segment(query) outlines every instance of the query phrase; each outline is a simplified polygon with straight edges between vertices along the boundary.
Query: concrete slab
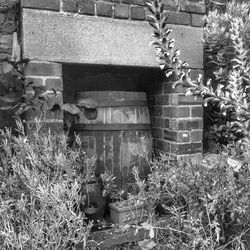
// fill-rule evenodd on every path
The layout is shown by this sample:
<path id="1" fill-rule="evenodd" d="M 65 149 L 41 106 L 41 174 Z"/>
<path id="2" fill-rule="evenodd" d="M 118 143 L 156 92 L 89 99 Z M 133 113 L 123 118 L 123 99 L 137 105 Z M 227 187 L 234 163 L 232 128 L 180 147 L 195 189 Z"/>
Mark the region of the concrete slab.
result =
<path id="1" fill-rule="evenodd" d="M 156 60 L 154 48 L 148 44 L 152 39 L 152 29 L 147 22 L 126 20 L 119 20 L 108 18 L 86 16 L 77 14 L 73 15 L 42 10 L 24 9 L 22 13 L 23 26 L 23 56 L 32 60 L 37 60 L 52 61 L 66 63 L 103 64 L 131 66 L 154 67 L 159 67 Z M 176 47 L 181 49 L 182 53 L 182 58 L 188 62 L 192 68 L 203 68 L 202 29 L 186 26 L 169 25 L 173 28 L 173 36 L 176 40 Z"/>

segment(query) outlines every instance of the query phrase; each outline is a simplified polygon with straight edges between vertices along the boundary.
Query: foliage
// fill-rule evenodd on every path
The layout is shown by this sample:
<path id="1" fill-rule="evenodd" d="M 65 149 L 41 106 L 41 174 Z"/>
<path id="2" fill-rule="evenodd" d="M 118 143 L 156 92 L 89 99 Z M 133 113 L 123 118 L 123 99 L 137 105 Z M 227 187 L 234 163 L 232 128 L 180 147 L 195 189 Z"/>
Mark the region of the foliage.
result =
<path id="1" fill-rule="evenodd" d="M 250 225 L 250 204 L 249 200 L 250 190 L 250 174 L 249 163 L 242 166 L 232 167 L 228 162 L 228 154 L 225 152 L 215 156 L 215 160 L 212 163 L 205 159 L 198 166 L 187 161 L 178 164 L 172 157 L 162 155 L 151 163 L 151 173 L 148 178 L 143 189 L 140 189 L 139 196 L 141 195 L 149 205 L 154 201 L 155 207 L 161 205 L 161 215 L 165 215 L 164 220 L 156 217 L 149 214 L 149 219 L 141 226 L 156 233 L 150 233 L 169 249 L 223 249 L 228 246 L 231 249 L 247 249 L 244 240 L 246 233 L 249 233 Z"/>
<path id="2" fill-rule="evenodd" d="M 18 135 L 14 136 L 9 129 L 1 130 L 1 159 L 0 166 L 1 176 L 5 175 L 0 181 L 0 243 L 1 249 L 73 249 L 77 243 L 81 242 L 85 245 L 92 225 L 86 223 L 84 214 L 80 211 L 79 207 L 84 198 L 80 191 L 82 184 L 89 175 L 88 174 L 92 168 L 93 160 L 87 158 L 81 148 L 81 143 L 78 137 L 73 148 L 67 147 L 67 134 L 53 134 L 49 131 L 43 133 L 41 121 L 36 120 L 34 127 L 30 128 L 28 135 L 25 134 L 24 126 L 20 120 L 17 120 Z"/>
<path id="3" fill-rule="evenodd" d="M 87 111 L 96 114 L 92 117 L 88 116 L 87 119 L 95 119 L 97 114 L 96 107 L 97 109 L 97 103 L 93 100 L 89 98 L 80 101 L 82 102 L 77 104 L 73 103 L 62 103 L 60 98 L 57 97 L 61 94 L 54 89 L 50 89 L 46 86 L 36 86 L 33 82 L 26 79 L 24 75 L 24 71 L 25 67 L 29 61 L 28 59 L 24 59 L 17 62 L 9 62 L 12 66 L 12 70 L 8 74 L 12 76 L 7 78 L 8 79 L 0 82 L 0 89 L 4 90 L 0 92 L 0 110 L 9 110 L 14 111 L 14 114 L 19 116 L 27 112 L 31 111 L 37 115 L 43 112 L 59 112 L 64 111 L 67 113 L 66 118 L 66 121 L 69 128 L 72 122 L 83 112 L 85 114 Z M 6 88 L 6 86 L 11 86 L 10 88 Z M 6 82 L 7 81 L 12 81 L 12 83 Z"/>
<path id="4" fill-rule="evenodd" d="M 213 68 L 213 79 L 208 80 L 205 86 L 203 83 L 201 74 L 194 82 L 190 77 L 190 71 L 187 63 L 183 62 L 179 59 L 180 51 L 174 48 L 174 39 L 170 37 L 171 29 L 167 27 L 167 15 L 164 10 L 164 6 L 160 0 L 155 0 L 147 4 L 149 9 L 152 14 L 149 18 L 149 24 L 154 27 L 154 36 L 157 40 L 152 43 L 157 50 L 157 58 L 159 61 L 161 69 L 163 70 L 167 77 L 172 77 L 175 82 L 173 87 L 180 85 L 186 88 L 186 95 L 202 96 L 204 99 L 204 106 L 209 106 L 209 116 L 213 122 L 213 127 L 210 129 L 211 139 L 225 145 L 237 142 L 248 136 L 250 115 L 249 110 L 249 36 L 249 3 L 238 3 L 234 1 L 228 3 L 226 13 L 222 14 L 216 10 L 209 13 L 207 20 L 207 25 L 205 31 L 205 41 L 209 67 Z"/>

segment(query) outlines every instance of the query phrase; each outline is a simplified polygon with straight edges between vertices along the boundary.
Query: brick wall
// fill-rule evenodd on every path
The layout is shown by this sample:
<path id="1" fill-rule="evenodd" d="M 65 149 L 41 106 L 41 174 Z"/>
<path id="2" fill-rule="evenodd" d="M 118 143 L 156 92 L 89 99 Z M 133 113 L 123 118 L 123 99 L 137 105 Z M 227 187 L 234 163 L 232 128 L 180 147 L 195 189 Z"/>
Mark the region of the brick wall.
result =
<path id="1" fill-rule="evenodd" d="M 201 100 L 196 100 L 192 97 L 187 97 L 183 96 L 183 89 L 177 89 L 173 90 L 171 87 L 172 79 L 163 79 L 159 78 L 154 80 L 148 92 L 149 106 L 151 114 L 152 130 L 156 152 L 168 152 L 179 155 L 198 154 L 202 152 L 202 148 L 203 110 L 201 104 Z M 55 26 L 50 28 L 56 29 L 60 28 L 61 23 L 56 23 L 55 19 L 65 20 L 67 23 L 67 27 L 72 27 L 74 21 L 78 27 L 84 27 L 84 30 L 91 30 L 91 27 L 84 26 L 88 22 L 102 20 L 100 23 L 106 24 L 115 29 L 110 23 L 114 23 L 122 28 L 126 26 L 129 20 L 133 21 L 133 25 L 146 23 L 148 12 L 144 0 L 32 0 L 21 0 L 22 8 L 26 10 L 23 18 L 35 18 L 42 23 L 47 19 Z M 96 52 L 96 58 L 105 53 L 105 58 L 99 60 L 100 64 L 116 64 L 118 61 L 122 66 L 124 61 L 128 62 L 128 66 L 133 66 L 134 62 L 127 58 L 124 60 L 119 60 L 115 53 L 110 49 L 112 37 L 107 36 L 107 30 L 102 34 L 90 31 L 92 41 L 99 40 L 92 48 L 87 46 L 93 42 L 88 41 L 84 46 L 77 44 L 70 38 L 68 42 L 72 41 L 78 49 L 74 50 L 66 43 L 58 41 L 59 50 L 53 47 L 54 41 L 60 40 L 55 38 L 50 39 L 54 34 L 49 31 L 50 27 L 42 25 L 44 29 L 48 32 L 50 40 L 47 45 L 43 45 L 38 54 L 29 42 L 31 31 L 36 32 L 37 26 L 28 25 L 31 22 L 25 22 L 25 34 L 28 37 L 26 41 L 27 45 L 24 50 L 29 55 L 33 55 L 36 60 L 40 58 L 36 55 L 41 55 L 44 60 L 52 61 L 53 57 L 57 56 L 53 61 L 58 61 L 65 63 L 97 63 L 90 51 L 99 48 Z M 205 5 L 203 0 L 163 0 L 165 3 L 165 8 L 169 13 L 168 23 L 172 25 L 174 29 L 182 28 L 178 30 L 178 43 L 181 51 L 183 45 L 181 39 L 187 36 L 193 37 L 199 39 L 199 33 L 204 24 L 203 17 L 205 13 Z M 61 81 L 61 75 L 54 76 L 47 68 L 40 76 L 38 73 L 27 74 L 27 76 L 34 79 L 39 84 L 55 84 L 55 81 Z M 203 73 L 202 56 L 200 53 L 199 55 L 200 60 L 193 60 L 197 63 L 193 64 L 194 69 L 193 74 Z M 193 44 L 189 44 L 188 50 L 192 56 L 183 60 L 194 59 L 197 55 L 197 49 Z M 129 26 L 129 32 L 130 40 L 135 46 L 137 42 L 133 39 L 140 39 L 140 37 L 131 35 L 132 33 Z M 83 33 L 80 32 L 75 35 L 75 40 L 84 39 Z M 121 51 L 120 57 L 126 57 L 128 53 Z M 70 48 L 71 54 L 65 53 L 65 47 Z M 81 16 L 89 17 L 93 16 L 96 18 L 80 19 Z M 66 29 L 68 37 L 73 35 Z M 127 43 L 125 34 L 122 42 Z M 101 43 L 100 36 L 104 37 L 103 44 Z M 144 26 L 140 26 L 140 30 L 144 32 Z M 147 42 L 143 42 L 143 46 L 149 46 Z M 86 46 L 90 54 L 85 54 Z M 145 65 L 139 65 L 137 60 L 135 65 L 144 67 Z M 103 20 L 111 20 L 109 23 Z M 46 10 L 38 12 L 35 10 Z M 115 56 L 109 58 L 110 54 Z M 49 11 L 52 15 L 47 15 Z M 66 16 L 71 17 L 66 20 Z M 77 56 L 82 53 L 82 57 Z M 86 57 L 89 61 L 84 61 Z M 59 56 L 64 53 L 65 56 Z M 38 17 L 42 14 L 42 18 Z M 61 53 L 57 52 L 61 49 Z M 50 62 L 46 62 L 50 66 Z"/>
<path id="2" fill-rule="evenodd" d="M 63 103 L 63 95 L 62 91 L 63 91 L 62 69 L 62 65 L 58 63 L 34 61 L 33 61 L 28 63 L 25 69 L 25 76 L 28 81 L 32 81 L 34 86 L 46 86 L 48 90 L 48 94 L 54 99 L 54 93 L 52 90 L 53 88 L 56 92 L 56 103 L 61 104 Z M 49 127 L 54 131 L 63 131 L 63 112 L 54 112 L 50 111 L 46 113 L 46 118 L 44 121 L 47 125 Z M 34 115 L 39 115 L 39 113 L 34 114 L 33 112 L 27 114 L 26 119 L 30 121 L 33 119 Z M 27 92 L 32 90 L 27 89 Z"/>
<path id="3" fill-rule="evenodd" d="M 12 58 L 13 38 L 15 33 L 17 29 L 17 10 L 14 4 L 9 3 L 9 6 L 0 4 L 0 90 L 1 94 L 7 93 L 8 89 L 12 87 L 14 79 L 11 73 L 12 68 L 10 64 L 8 63 Z M 0 111 L 0 128 L 7 126 L 12 126 L 14 122 L 12 118 L 13 113 L 6 111 Z M 3 105 L 0 101 L 0 105 Z"/>
<path id="4" fill-rule="evenodd" d="M 145 21 L 147 17 L 148 13 L 147 9 L 145 5 L 145 0 L 105 0 L 101 1 L 97 0 L 45 0 L 41 1 L 35 0 L 22 0 L 22 7 L 26 8 L 43 9 L 60 12 L 78 13 L 84 15 L 92 15 L 105 17 L 119 19 L 127 19 L 132 20 Z M 205 12 L 205 5 L 203 0 L 163 0 L 165 3 L 165 8 L 169 13 L 169 18 L 168 22 L 172 24 L 188 25 L 196 27 L 200 27 L 203 26 L 204 22 L 202 18 Z"/>
<path id="5" fill-rule="evenodd" d="M 169 152 L 169 153 L 181 156 L 188 155 L 196 155 L 202 153 L 203 125 L 203 114 L 202 101 L 199 97 L 197 99 L 192 96 L 187 96 L 183 95 L 183 90 L 180 86 L 173 90 L 172 85 L 173 81 L 170 80 L 158 79 L 154 85 L 158 87 L 152 87 L 149 91 L 149 105 L 151 117 L 152 131 L 154 142 L 154 146 L 156 154 L 160 153 Z M 196 74 L 202 73 L 199 69 L 198 70 L 193 71 L 194 78 Z"/>

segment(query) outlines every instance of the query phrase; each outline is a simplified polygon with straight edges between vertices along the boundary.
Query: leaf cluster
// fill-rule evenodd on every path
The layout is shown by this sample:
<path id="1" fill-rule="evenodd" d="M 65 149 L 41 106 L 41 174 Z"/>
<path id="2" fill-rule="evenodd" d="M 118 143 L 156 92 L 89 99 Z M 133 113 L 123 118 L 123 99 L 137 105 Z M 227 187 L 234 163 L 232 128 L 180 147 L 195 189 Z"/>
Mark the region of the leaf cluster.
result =
<path id="1" fill-rule="evenodd" d="M 225 13 L 220 13 L 216 10 L 209 13 L 206 22 L 207 24 L 204 31 L 206 56 L 206 68 L 213 71 L 212 79 L 210 79 L 204 84 L 201 74 L 195 81 L 191 79 L 187 63 L 183 62 L 179 59 L 180 51 L 174 49 L 174 39 L 170 38 L 171 31 L 167 26 L 167 16 L 164 10 L 163 4 L 158 0 L 154 0 L 147 5 L 152 14 L 149 18 L 149 23 L 154 29 L 154 36 L 156 41 L 152 42 L 157 51 L 157 58 L 159 61 L 160 67 L 168 77 L 173 76 L 173 87 L 180 85 L 186 89 L 185 94 L 188 95 L 200 96 L 204 98 L 204 107 L 208 106 L 207 113 L 212 122 L 213 128 L 209 129 L 210 139 L 226 145 L 242 140 L 248 136 L 250 115 L 249 108 L 249 87 L 250 81 L 249 76 L 250 72 L 249 59 L 249 33 L 250 7 L 249 3 L 240 3 L 233 1 L 227 4 Z M 217 136 L 221 133 L 221 137 Z"/>
<path id="2" fill-rule="evenodd" d="M 27 135 L 21 120 L 17 120 L 18 135 L 14 136 L 9 129 L 1 130 L 1 150 L 0 173 L 2 177 L 0 181 L 0 249 L 73 249 L 81 241 L 85 246 L 92 225 L 85 222 L 85 217 L 80 208 L 81 203 L 84 203 L 84 195 L 80 191 L 84 183 L 90 179 L 94 171 L 94 159 L 87 158 L 81 148 L 81 142 L 78 136 L 72 149 L 68 147 L 66 134 L 53 134 L 49 131 L 43 132 L 41 121 L 37 120 L 32 128 Z"/>
<path id="3" fill-rule="evenodd" d="M 250 227 L 250 219 L 249 214 L 250 208 L 249 197 L 250 191 L 249 187 L 250 181 L 250 175 L 249 162 L 242 164 L 239 162 L 235 165 L 230 164 L 227 152 L 224 152 L 219 155 L 211 155 L 203 160 L 201 164 L 194 164 L 190 161 L 181 162 L 177 163 L 173 157 L 162 155 L 154 160 L 151 165 L 151 172 L 148 177 L 145 188 L 142 192 L 149 202 L 154 200 L 156 208 L 160 206 L 161 210 L 156 210 L 166 217 L 163 223 L 159 224 L 159 219 L 150 222 L 149 224 L 158 231 L 159 237 L 169 249 L 223 249 L 228 246 L 231 249 L 247 249 L 244 240 L 244 236 Z"/>

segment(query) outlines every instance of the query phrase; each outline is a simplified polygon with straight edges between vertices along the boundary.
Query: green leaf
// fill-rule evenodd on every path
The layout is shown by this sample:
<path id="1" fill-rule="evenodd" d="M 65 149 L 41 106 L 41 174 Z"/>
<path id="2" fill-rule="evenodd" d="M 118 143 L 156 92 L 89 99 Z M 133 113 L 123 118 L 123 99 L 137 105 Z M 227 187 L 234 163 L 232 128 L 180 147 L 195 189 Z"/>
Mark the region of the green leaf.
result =
<path id="1" fill-rule="evenodd" d="M 76 105 L 79 107 L 84 107 L 90 109 L 96 109 L 98 106 L 97 102 L 90 98 L 86 98 L 88 99 L 81 99 L 79 103 Z"/>
<path id="2" fill-rule="evenodd" d="M 64 103 L 61 107 L 61 110 L 63 110 L 70 113 L 70 114 L 75 115 L 80 113 L 82 111 L 75 105 L 77 104 L 73 104 L 67 103 L 65 105 Z"/>

